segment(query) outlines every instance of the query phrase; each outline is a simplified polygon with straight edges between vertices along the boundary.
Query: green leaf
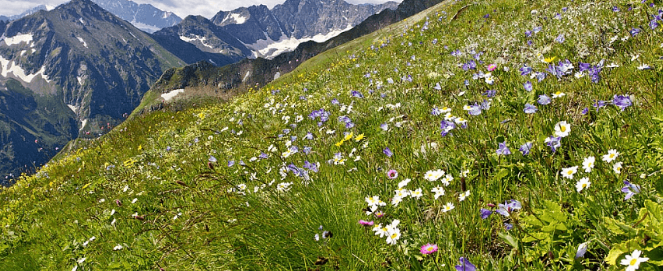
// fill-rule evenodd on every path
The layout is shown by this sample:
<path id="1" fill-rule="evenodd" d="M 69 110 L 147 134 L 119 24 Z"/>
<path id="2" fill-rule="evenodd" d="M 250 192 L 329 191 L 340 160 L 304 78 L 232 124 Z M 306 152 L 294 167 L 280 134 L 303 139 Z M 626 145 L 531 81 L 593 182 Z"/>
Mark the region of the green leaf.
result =
<path id="1" fill-rule="evenodd" d="M 663 266 L 663 247 L 659 247 L 655 249 L 650 251 L 645 252 L 643 257 L 647 257 L 649 258 L 648 262 L 655 265 L 659 266 Z"/>
<path id="2" fill-rule="evenodd" d="M 505 177 L 509 174 L 509 170 L 505 169 L 501 169 L 497 175 L 496 174 L 494 178 L 497 182 L 498 181 Z"/>
<path id="3" fill-rule="evenodd" d="M 498 236 L 505 241 L 511 246 L 515 249 L 518 249 L 518 241 L 512 236 L 505 233 L 500 232 L 499 234 L 498 232 Z"/>
<path id="4" fill-rule="evenodd" d="M 606 216 L 605 221 L 609 230 L 612 232 L 616 234 L 620 234 L 632 236 L 636 234 L 636 231 L 631 226 L 627 225 L 624 223 L 613 219 Z"/>
<path id="5" fill-rule="evenodd" d="M 663 223 L 663 210 L 660 205 L 650 200 L 646 200 L 644 205 L 649 212 L 649 216 L 650 216 L 656 220 L 657 224 L 659 223 Z"/>

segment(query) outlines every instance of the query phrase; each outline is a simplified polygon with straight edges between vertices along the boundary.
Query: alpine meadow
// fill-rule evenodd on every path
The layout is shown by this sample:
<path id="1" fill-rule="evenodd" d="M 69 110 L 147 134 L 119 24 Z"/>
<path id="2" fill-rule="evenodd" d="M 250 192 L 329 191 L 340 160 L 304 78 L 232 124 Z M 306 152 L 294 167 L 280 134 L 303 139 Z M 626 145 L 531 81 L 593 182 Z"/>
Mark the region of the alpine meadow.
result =
<path id="1" fill-rule="evenodd" d="M 240 91 L 218 93 L 203 87 L 180 87 L 181 76 L 161 77 L 128 119 L 98 139 L 76 139 L 34 175 L 22 175 L 15 185 L 0 189 L 0 270 L 546 270 L 663 270 L 663 4 L 660 0 L 552 1 L 498 0 L 488 1 L 448 0 L 407 19 L 317 55 L 269 84 Z"/>

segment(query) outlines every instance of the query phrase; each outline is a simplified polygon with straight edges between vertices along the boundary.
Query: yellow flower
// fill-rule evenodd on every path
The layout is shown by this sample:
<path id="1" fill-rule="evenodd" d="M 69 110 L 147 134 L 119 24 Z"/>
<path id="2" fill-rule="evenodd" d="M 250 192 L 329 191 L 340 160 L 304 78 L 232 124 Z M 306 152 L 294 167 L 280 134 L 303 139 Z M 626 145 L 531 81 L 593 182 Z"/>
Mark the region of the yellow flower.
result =
<path id="1" fill-rule="evenodd" d="M 343 141 L 347 141 L 351 139 L 353 137 L 353 133 L 352 132 L 348 134 L 344 137 Z"/>
<path id="2" fill-rule="evenodd" d="M 142 150 L 142 145 L 139 145 L 138 149 L 139 151 Z"/>
<path id="3" fill-rule="evenodd" d="M 556 60 L 556 57 L 554 56 L 549 58 L 544 58 L 544 60 L 546 63 L 550 63 Z"/>
<path id="4" fill-rule="evenodd" d="M 362 134 L 360 134 L 355 137 L 355 141 L 357 142 L 361 141 L 364 137 L 364 136 L 363 132 Z"/>
<path id="5" fill-rule="evenodd" d="M 335 142 L 335 146 L 339 147 L 345 142 L 342 140 L 336 143 Z"/>

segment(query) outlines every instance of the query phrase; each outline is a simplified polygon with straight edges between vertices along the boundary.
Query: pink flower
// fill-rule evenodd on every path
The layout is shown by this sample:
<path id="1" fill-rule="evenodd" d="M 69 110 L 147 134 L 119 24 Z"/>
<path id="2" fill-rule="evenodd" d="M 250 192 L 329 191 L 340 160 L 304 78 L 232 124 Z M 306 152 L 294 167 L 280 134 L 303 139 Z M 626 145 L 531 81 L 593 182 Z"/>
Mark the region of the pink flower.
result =
<path id="1" fill-rule="evenodd" d="M 361 220 L 360 219 L 359 224 L 366 226 L 370 226 L 374 225 L 374 222 L 373 221 L 369 221 Z"/>
<path id="2" fill-rule="evenodd" d="M 380 218 L 384 216 L 384 212 L 380 211 L 378 211 L 374 213 L 375 217 Z"/>
<path id="3" fill-rule="evenodd" d="M 392 169 L 387 172 L 387 175 L 389 179 L 394 179 L 398 177 L 398 173 L 397 171 Z"/>
<path id="4" fill-rule="evenodd" d="M 487 68 L 488 71 L 494 71 L 497 67 L 497 65 L 493 63 L 494 64 L 490 64 Z"/>
<path id="5" fill-rule="evenodd" d="M 428 244 L 422 246 L 420 250 L 421 253 L 427 255 L 427 254 L 431 254 L 438 251 L 438 247 L 436 244 L 432 244 L 428 243 Z"/>

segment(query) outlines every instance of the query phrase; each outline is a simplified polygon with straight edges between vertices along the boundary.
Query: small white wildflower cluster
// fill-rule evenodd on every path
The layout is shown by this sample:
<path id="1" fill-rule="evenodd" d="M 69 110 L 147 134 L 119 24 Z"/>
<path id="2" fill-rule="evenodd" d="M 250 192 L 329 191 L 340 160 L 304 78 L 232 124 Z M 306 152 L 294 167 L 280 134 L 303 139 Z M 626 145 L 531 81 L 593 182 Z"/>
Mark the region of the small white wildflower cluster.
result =
<path id="1" fill-rule="evenodd" d="M 381 237 L 379 238 L 387 237 L 386 242 L 391 245 L 395 245 L 400 238 L 401 236 L 401 232 L 398 226 L 400 224 L 400 220 L 396 220 L 398 219 L 392 221 L 392 223 L 387 225 L 383 226 L 383 224 L 375 225 L 373 229 L 375 233 L 375 235 L 379 235 Z"/>

